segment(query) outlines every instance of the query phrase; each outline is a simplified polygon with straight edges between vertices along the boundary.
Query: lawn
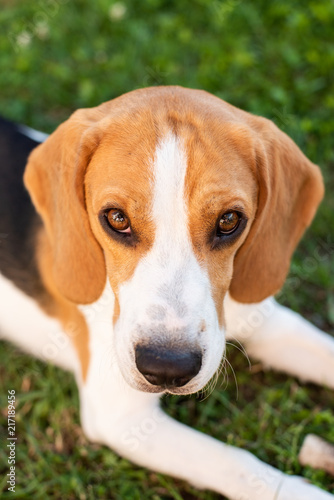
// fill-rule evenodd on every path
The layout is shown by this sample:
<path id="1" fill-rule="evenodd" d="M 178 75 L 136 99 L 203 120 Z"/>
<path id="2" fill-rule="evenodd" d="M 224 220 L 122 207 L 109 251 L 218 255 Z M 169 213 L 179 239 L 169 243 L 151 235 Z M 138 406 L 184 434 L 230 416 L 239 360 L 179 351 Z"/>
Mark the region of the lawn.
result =
<path id="1" fill-rule="evenodd" d="M 312 161 L 320 165 L 325 179 L 327 193 L 314 222 L 296 251 L 285 287 L 278 295 L 279 302 L 290 306 L 329 333 L 334 334 L 334 37 L 334 12 L 332 0 L 296 1 L 195 0 L 191 2 L 152 0 L 113 2 L 109 0 L 53 0 L 33 2 L 4 0 L 0 12 L 0 115 L 47 132 L 51 131 L 77 108 L 94 106 L 130 90 L 151 85 L 177 84 L 207 90 L 243 109 L 270 118 L 293 138 Z M 79 422 L 77 389 L 72 376 L 20 353 L 14 347 L 0 343 L 1 421 L 0 478 L 0 497 L 43 499 L 114 499 L 121 500 L 218 499 L 220 495 L 200 491 L 173 479 L 136 467 L 104 447 L 90 444 L 82 434 Z M 250 370 L 247 360 L 237 349 L 229 346 L 228 358 L 235 372 L 204 401 L 197 397 L 166 397 L 163 402 L 167 412 L 178 419 L 226 442 L 249 450 L 262 459 L 289 473 L 302 474 L 316 484 L 334 493 L 334 479 L 325 473 L 299 466 L 297 457 L 304 435 L 312 432 L 334 442 L 334 393 L 324 388 L 301 384 L 295 379 L 265 371 L 256 362 Z M 17 447 L 17 493 L 7 492 L 7 451 L 2 438 L 7 435 L 5 412 L 8 388 L 17 392 L 17 423 L 19 439 Z"/>

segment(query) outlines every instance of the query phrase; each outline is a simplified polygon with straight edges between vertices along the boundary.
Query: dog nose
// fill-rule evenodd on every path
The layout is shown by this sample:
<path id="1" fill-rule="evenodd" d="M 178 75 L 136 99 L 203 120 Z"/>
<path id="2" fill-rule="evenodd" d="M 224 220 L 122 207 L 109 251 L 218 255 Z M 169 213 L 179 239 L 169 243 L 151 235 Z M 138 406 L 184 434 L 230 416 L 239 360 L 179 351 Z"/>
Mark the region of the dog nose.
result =
<path id="1" fill-rule="evenodd" d="M 201 367 L 202 360 L 202 356 L 201 352 L 197 350 L 193 351 L 183 351 L 157 347 L 157 348 L 140 345 L 137 345 L 135 349 L 135 360 L 138 369 L 149 383 L 156 386 L 171 387 L 181 387 L 188 383 L 191 379 L 197 375 Z"/>

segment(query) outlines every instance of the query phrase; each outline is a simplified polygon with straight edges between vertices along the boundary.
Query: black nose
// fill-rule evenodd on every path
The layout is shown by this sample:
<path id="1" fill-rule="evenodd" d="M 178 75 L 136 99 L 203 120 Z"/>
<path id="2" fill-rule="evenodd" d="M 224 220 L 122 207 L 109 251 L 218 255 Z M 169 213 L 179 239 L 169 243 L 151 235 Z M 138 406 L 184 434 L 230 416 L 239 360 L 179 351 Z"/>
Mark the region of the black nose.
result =
<path id="1" fill-rule="evenodd" d="M 170 387 L 181 387 L 188 383 L 200 371 L 202 360 L 202 356 L 200 351 L 185 351 L 160 347 L 149 347 L 141 345 L 137 345 L 135 349 L 135 356 L 136 364 L 138 369 L 150 384 L 157 386 Z"/>

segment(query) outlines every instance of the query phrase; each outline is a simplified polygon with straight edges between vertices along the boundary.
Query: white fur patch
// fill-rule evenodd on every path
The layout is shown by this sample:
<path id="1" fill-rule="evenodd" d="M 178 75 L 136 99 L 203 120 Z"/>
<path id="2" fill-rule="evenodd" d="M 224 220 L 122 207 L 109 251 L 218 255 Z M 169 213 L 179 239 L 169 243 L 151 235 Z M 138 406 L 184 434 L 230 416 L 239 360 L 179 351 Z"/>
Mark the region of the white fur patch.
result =
<path id="1" fill-rule="evenodd" d="M 7 340 L 14 343 L 22 349 L 46 362 L 51 362 L 63 368 L 79 374 L 79 364 L 77 356 L 69 338 L 64 332 L 60 323 L 56 320 L 46 315 L 38 305 L 35 300 L 28 296 L 16 287 L 13 283 L 0 274 L 0 338 Z"/>
<path id="2" fill-rule="evenodd" d="M 29 127 L 25 125 L 19 125 L 18 128 L 20 132 L 28 137 L 33 140 L 40 143 L 44 142 L 49 136 L 48 134 L 38 131 Z"/>
<path id="3" fill-rule="evenodd" d="M 184 250 L 189 251 L 190 242 L 189 238 L 187 225 L 188 219 L 184 194 L 184 190 L 187 167 L 187 160 L 186 153 L 179 141 L 174 135 L 170 135 L 157 147 L 155 160 L 153 168 L 154 180 L 154 194 L 152 212 L 156 227 L 155 246 L 159 247 L 160 254 L 164 251 L 174 254 L 174 260 L 184 259 L 179 250 Z"/>

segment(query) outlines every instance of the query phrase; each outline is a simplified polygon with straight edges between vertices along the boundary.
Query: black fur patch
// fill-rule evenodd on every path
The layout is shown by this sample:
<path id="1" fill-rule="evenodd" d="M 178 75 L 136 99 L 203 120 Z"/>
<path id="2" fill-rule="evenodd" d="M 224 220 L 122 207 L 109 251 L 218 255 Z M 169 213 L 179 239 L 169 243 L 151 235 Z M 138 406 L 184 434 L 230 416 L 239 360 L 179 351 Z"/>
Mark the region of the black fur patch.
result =
<path id="1" fill-rule="evenodd" d="M 33 297 L 42 299 L 46 292 L 42 283 L 37 266 L 35 251 L 36 246 L 35 242 L 36 232 L 42 223 L 32 204 L 28 193 L 23 184 L 23 174 L 28 156 L 31 150 L 39 144 L 23 134 L 15 124 L 0 118 L 0 251 L 0 272 L 16 284 L 15 285 L 27 294 Z"/>

